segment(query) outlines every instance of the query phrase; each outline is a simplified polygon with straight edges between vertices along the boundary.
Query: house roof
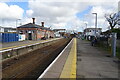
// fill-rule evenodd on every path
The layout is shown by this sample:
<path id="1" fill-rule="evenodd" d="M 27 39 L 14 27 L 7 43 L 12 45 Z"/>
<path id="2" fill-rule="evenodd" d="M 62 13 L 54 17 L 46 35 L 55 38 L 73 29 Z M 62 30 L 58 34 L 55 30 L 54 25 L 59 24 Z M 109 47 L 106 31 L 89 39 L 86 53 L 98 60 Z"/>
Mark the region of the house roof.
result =
<path id="1" fill-rule="evenodd" d="M 39 28 L 41 26 L 31 23 L 30 23 L 23 25 L 16 28 Z"/>
<path id="2" fill-rule="evenodd" d="M 45 27 L 41 27 L 41 29 L 46 30 L 52 30 L 49 28 Z"/>
<path id="3" fill-rule="evenodd" d="M 55 29 L 52 31 L 61 31 L 61 30 L 65 31 L 67 29 Z"/>
<path id="4" fill-rule="evenodd" d="M 31 23 L 30 23 L 23 25 L 16 28 L 39 28 L 43 30 L 52 30 L 49 28 L 45 27 Z"/>
<path id="5" fill-rule="evenodd" d="M 102 28 L 87 28 L 84 30 L 102 30 Z"/>

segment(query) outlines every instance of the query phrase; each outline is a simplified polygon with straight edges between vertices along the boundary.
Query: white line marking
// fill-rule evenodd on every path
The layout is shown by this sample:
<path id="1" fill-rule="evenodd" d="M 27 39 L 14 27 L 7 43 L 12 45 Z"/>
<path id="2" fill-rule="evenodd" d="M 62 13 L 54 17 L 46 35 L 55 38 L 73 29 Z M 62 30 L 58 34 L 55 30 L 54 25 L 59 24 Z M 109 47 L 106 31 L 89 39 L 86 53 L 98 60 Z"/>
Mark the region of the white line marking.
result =
<path id="1" fill-rule="evenodd" d="M 0 53 L 10 51 L 13 49 L 6 49 L 8 50 L 0 51 Z"/>
<path id="2" fill-rule="evenodd" d="M 40 80 L 46 73 L 52 66 L 58 59 L 66 49 L 71 43 L 73 40 L 73 38 L 69 43 L 62 51 L 57 57 L 56 59 L 55 57 L 55 59 L 46 69 L 39 77 L 37 80 Z"/>

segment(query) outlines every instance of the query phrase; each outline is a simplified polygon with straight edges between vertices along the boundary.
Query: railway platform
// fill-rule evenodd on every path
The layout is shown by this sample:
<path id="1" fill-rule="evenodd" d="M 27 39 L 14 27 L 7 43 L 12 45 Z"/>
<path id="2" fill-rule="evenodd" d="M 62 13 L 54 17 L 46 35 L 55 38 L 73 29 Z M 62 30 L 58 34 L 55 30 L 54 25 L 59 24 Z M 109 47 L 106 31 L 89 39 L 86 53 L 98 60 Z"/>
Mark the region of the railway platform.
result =
<path id="1" fill-rule="evenodd" d="M 73 39 L 64 49 L 58 56 L 50 65 L 42 74 L 38 79 L 39 80 L 42 78 L 76 78 L 76 39 Z"/>
<path id="2" fill-rule="evenodd" d="M 2 43 L 1 44 L 0 50 L 4 50 L 8 49 L 15 48 L 23 46 L 31 45 L 37 43 L 39 43 L 47 41 L 59 39 L 60 38 L 50 38 L 52 39 L 43 40 L 39 40 L 35 41 L 31 40 L 21 41 L 14 42 Z"/>
<path id="3" fill-rule="evenodd" d="M 111 57 L 107 57 L 105 56 L 109 53 L 97 48 L 90 45 L 90 42 L 75 38 L 71 40 L 71 41 L 57 57 L 47 68 L 39 77 L 37 80 L 52 79 L 61 79 L 65 78 L 69 80 L 70 79 L 72 78 L 73 80 L 78 79 L 85 79 L 83 78 L 90 79 L 104 79 L 119 80 L 119 74 L 120 70 L 119 67 L 119 63 L 115 62 L 119 59 Z"/>
<path id="4" fill-rule="evenodd" d="M 2 54 L 2 60 L 7 60 L 13 58 L 17 56 L 23 55 L 27 53 L 31 52 L 40 48 L 44 47 L 53 43 L 60 39 L 63 39 L 61 38 L 54 38 L 45 40 L 33 41 L 29 41 L 15 42 L 6 43 L 2 43 L 0 46 L 3 46 L 1 47 L 0 48 L 0 54 Z"/>

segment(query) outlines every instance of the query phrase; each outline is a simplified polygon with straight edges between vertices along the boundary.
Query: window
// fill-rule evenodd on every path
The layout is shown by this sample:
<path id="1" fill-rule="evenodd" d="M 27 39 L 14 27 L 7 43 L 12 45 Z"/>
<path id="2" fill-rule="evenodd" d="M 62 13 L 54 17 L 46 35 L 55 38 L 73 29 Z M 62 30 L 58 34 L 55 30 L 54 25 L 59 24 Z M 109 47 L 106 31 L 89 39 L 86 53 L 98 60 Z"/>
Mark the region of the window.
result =
<path id="1" fill-rule="evenodd" d="M 23 34 L 23 31 L 19 31 L 20 34 Z"/>

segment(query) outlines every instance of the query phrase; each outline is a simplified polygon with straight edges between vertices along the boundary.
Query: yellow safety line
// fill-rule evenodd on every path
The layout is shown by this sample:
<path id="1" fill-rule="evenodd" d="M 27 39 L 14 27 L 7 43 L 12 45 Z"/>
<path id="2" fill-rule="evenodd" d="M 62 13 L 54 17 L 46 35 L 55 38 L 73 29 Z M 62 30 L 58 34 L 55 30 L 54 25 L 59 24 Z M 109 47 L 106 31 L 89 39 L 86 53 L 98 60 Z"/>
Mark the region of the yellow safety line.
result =
<path id="1" fill-rule="evenodd" d="M 71 48 L 71 50 L 69 54 L 65 64 L 62 72 L 60 76 L 60 78 L 68 78 L 73 79 L 74 77 L 74 80 L 76 79 L 76 41 L 77 43 L 76 38 L 74 38 L 73 44 Z"/>
<path id="2" fill-rule="evenodd" d="M 9 49 L 13 48 L 22 47 L 20 46 L 25 46 L 33 44 L 40 42 L 43 42 L 51 40 L 50 38 L 49 40 L 39 41 L 31 43 L 19 45 L 18 46 L 14 46 L 3 48 L 0 49 L 1 50 Z M 54 40 L 54 39 L 53 38 L 53 40 Z"/>

